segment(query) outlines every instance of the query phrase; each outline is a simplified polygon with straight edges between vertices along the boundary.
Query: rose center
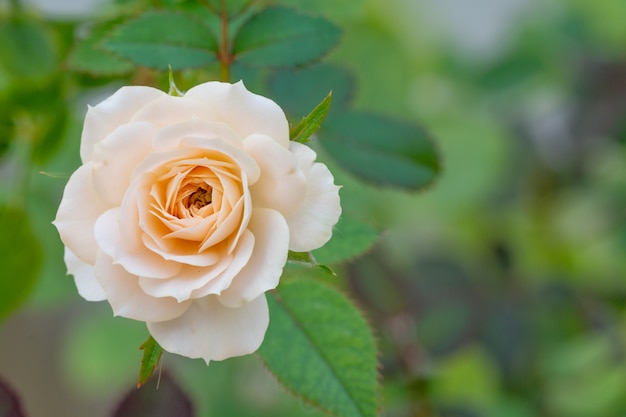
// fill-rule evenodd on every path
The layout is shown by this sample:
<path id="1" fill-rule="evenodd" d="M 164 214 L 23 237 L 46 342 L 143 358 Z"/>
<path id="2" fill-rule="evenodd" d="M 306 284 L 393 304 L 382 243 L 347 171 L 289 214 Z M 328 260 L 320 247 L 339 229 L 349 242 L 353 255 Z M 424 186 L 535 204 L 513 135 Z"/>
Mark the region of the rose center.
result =
<path id="1" fill-rule="evenodd" d="M 187 208 L 193 206 L 197 209 L 200 209 L 212 203 L 212 188 L 207 189 L 202 187 L 200 187 L 189 196 Z"/>

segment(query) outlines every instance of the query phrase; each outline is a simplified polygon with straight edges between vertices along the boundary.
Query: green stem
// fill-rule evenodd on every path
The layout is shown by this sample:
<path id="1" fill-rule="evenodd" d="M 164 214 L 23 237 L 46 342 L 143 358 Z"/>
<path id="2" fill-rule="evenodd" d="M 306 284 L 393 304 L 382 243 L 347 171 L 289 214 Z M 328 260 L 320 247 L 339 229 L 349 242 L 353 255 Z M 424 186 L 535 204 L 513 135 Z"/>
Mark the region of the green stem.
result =
<path id="1" fill-rule="evenodd" d="M 222 8 L 221 12 L 220 17 L 222 28 L 222 37 L 220 45 L 219 57 L 220 65 L 220 81 L 230 82 L 230 64 L 232 61 L 232 57 L 230 53 L 230 43 L 228 37 L 228 14 L 226 8 L 226 0 L 222 0 Z"/>
<path id="2" fill-rule="evenodd" d="M 218 58 L 220 62 L 220 80 L 224 82 L 230 82 L 230 65 L 232 61 L 232 57 L 230 53 L 230 49 L 228 33 L 228 17 L 226 5 L 226 0 L 221 0 L 221 13 L 220 17 L 221 23 L 221 40 Z"/>

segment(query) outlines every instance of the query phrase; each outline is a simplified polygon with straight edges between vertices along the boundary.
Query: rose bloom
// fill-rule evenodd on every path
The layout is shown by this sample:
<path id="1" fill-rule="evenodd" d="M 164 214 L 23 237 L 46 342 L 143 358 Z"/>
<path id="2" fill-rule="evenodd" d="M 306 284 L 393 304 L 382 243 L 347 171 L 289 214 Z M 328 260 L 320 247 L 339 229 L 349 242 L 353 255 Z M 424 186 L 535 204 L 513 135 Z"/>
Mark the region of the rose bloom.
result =
<path id="1" fill-rule="evenodd" d="M 83 163 L 69 179 L 54 223 L 65 246 L 65 261 L 81 296 L 90 301 L 108 300 L 115 315 L 146 322 L 149 332 L 165 350 L 188 357 L 215 360 L 252 353 L 260 347 L 270 319 L 264 292 L 277 287 L 289 250 L 301 252 L 318 248 L 328 241 L 341 212 L 337 185 L 326 166 L 315 162 L 316 153 L 305 145 L 289 141 L 288 121 L 280 107 L 269 99 L 249 92 L 242 83 L 207 82 L 191 89 L 182 97 L 171 96 L 154 88 L 140 86 L 124 87 L 86 113 L 79 152 Z"/>

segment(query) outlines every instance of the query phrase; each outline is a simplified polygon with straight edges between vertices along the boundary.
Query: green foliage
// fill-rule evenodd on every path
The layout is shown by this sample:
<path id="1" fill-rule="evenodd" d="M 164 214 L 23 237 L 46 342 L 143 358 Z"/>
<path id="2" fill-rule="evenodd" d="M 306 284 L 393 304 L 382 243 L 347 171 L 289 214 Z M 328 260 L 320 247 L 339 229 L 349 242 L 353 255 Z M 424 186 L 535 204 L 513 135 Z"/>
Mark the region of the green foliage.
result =
<path id="1" fill-rule="evenodd" d="M 10 143 L 13 137 L 15 129 L 14 123 L 11 116 L 11 113 L 7 112 L 0 112 L 0 159 L 9 148 Z M 8 108 L 8 102 L 0 102 L 0 108 Z"/>
<path id="2" fill-rule="evenodd" d="M 0 253 L 3 253 L 0 268 L 2 275 L 0 282 L 0 319 L 4 318 L 22 303 L 32 290 L 37 280 L 41 264 L 42 253 L 35 234 L 31 227 L 27 214 L 21 209 L 0 205 Z"/>
<path id="3" fill-rule="evenodd" d="M 214 36 L 206 26 L 192 15 L 180 12 L 156 11 L 146 12 L 118 27 L 107 37 L 103 44 L 104 48 L 139 65 L 165 70 L 171 65 L 173 70 L 203 66 L 216 61 L 217 43 Z"/>
<path id="4" fill-rule="evenodd" d="M 417 190 L 431 184 L 439 173 L 440 167 L 437 151 L 429 135 L 418 125 L 365 112 L 345 112 L 326 123 L 320 136 L 320 142 L 333 158 L 349 171 L 361 179 L 379 185 L 394 186 L 412 190 Z"/>
<path id="5" fill-rule="evenodd" d="M 258 66 L 269 68 L 292 68 L 314 63 L 319 60 L 338 43 L 341 32 L 338 27 L 322 18 L 303 15 L 291 9 L 280 7 L 270 7 L 260 11 L 248 19 L 235 35 L 233 43 L 233 54 L 238 61 L 247 65 Z"/>
<path id="6" fill-rule="evenodd" d="M 48 30 L 43 23 L 32 18 L 22 15 L 15 15 L 8 18 L 0 16 L 0 67 L 6 70 L 10 76 L 15 78 L 18 83 L 22 82 L 27 83 L 39 82 L 46 78 L 55 68 L 57 61 L 56 52 Z"/>
<path id="7" fill-rule="evenodd" d="M 316 107 L 295 126 L 290 129 L 290 139 L 297 142 L 304 143 L 308 142 L 310 140 L 310 136 L 320 128 L 321 124 L 326 117 L 330 108 L 332 100 L 332 90 Z"/>
<path id="8" fill-rule="evenodd" d="M 151 335 L 138 349 L 143 350 L 143 355 L 139 374 L 138 387 L 143 386 L 153 373 L 159 362 L 163 353 L 163 350 L 160 345 L 156 342 Z"/>
<path id="9" fill-rule="evenodd" d="M 101 44 L 105 41 L 107 34 L 111 31 L 114 26 L 114 22 L 106 22 L 93 26 L 88 35 L 76 44 L 67 61 L 69 68 L 75 71 L 101 76 L 123 75 L 132 72 L 134 68 L 131 62 L 119 58 L 112 53 L 103 48 Z"/>
<path id="10" fill-rule="evenodd" d="M 351 260 L 364 253 L 372 247 L 378 237 L 378 232 L 370 226 L 364 223 L 345 215 L 343 215 L 333 229 L 333 235 L 330 241 L 322 247 L 313 251 L 313 255 L 317 261 L 322 264 L 334 264 Z"/>
<path id="11" fill-rule="evenodd" d="M 340 293 L 325 284 L 314 280 L 293 280 L 282 283 L 276 293 L 268 296 L 271 320 L 264 342 L 259 351 L 265 363 L 287 389 L 311 403 L 337 417 L 372 417 L 378 414 L 378 392 L 376 346 L 368 325 L 357 309 Z"/>
<path id="12" fill-rule="evenodd" d="M 334 109 L 340 110 L 348 107 L 356 90 L 354 77 L 352 73 L 338 66 L 324 63 L 294 71 L 283 70 L 275 72 L 269 77 L 268 84 L 270 93 L 281 105 L 290 116 L 295 117 L 306 113 L 311 108 L 321 101 L 326 91 L 332 91 Z M 329 113 L 330 118 L 337 111 Z"/>

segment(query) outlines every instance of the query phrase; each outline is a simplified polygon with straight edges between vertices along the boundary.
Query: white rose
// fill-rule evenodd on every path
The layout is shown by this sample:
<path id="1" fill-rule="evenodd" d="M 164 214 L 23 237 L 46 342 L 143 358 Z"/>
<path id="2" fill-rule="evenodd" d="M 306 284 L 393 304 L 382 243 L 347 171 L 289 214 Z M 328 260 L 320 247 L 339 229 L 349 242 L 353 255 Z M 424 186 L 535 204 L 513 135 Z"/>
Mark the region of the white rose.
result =
<path id="1" fill-rule="evenodd" d="M 242 82 L 235 84 L 209 82 L 190 89 L 183 97 L 175 97 L 150 87 L 123 87 L 105 101 L 88 109 L 82 134 L 80 153 L 83 165 L 74 172 L 67 185 L 54 223 L 65 245 L 65 261 L 82 297 L 93 302 L 107 299 L 116 315 L 146 322 L 149 332 L 166 351 L 211 361 L 255 352 L 262 342 L 270 318 L 264 293 L 277 286 L 289 251 L 308 251 L 326 244 L 341 212 L 338 190 L 326 165 L 314 162 L 317 155 L 309 147 L 289 140 L 288 122 L 281 108 L 273 101 L 248 91 Z"/>

